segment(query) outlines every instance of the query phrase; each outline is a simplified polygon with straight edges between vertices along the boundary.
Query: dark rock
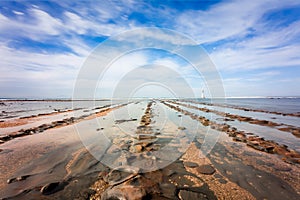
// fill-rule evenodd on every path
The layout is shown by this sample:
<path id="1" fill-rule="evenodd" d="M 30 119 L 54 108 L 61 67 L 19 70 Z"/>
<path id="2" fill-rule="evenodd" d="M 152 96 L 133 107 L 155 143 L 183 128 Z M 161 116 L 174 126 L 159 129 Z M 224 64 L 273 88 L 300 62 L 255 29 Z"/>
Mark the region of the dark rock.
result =
<path id="1" fill-rule="evenodd" d="M 143 134 L 138 134 L 137 137 L 138 140 L 154 139 L 157 137 L 153 135 Z"/>
<path id="2" fill-rule="evenodd" d="M 160 189 L 163 196 L 170 199 L 176 199 L 176 189 L 175 185 L 168 183 L 161 183 L 159 186 Z"/>
<path id="3" fill-rule="evenodd" d="M 219 174 L 217 173 L 213 175 L 215 176 L 214 177 L 218 179 L 224 178 Z"/>
<path id="4" fill-rule="evenodd" d="M 185 130 L 187 128 L 183 127 L 178 127 L 179 130 Z"/>
<path id="5" fill-rule="evenodd" d="M 202 165 L 196 168 L 197 172 L 202 173 L 200 174 L 213 175 L 211 174 L 215 173 L 215 169 L 210 165 Z"/>
<path id="6" fill-rule="evenodd" d="M 41 188 L 40 192 L 44 195 L 49 195 L 54 193 L 60 190 L 60 182 L 55 182 L 47 184 Z"/>
<path id="7" fill-rule="evenodd" d="M 218 180 L 221 184 L 226 184 L 228 182 L 224 179 L 222 178 Z"/>
<path id="8" fill-rule="evenodd" d="M 184 166 L 192 168 L 198 167 L 198 164 L 197 163 L 189 162 L 184 162 Z"/>
<path id="9" fill-rule="evenodd" d="M 180 200 L 208 200 L 208 198 L 205 194 L 199 193 L 194 192 L 185 190 L 180 190 L 178 195 Z"/>
<path id="10" fill-rule="evenodd" d="M 119 120 L 115 120 L 115 123 L 118 124 L 126 122 L 135 121 L 137 121 L 137 119 L 123 119 Z"/>

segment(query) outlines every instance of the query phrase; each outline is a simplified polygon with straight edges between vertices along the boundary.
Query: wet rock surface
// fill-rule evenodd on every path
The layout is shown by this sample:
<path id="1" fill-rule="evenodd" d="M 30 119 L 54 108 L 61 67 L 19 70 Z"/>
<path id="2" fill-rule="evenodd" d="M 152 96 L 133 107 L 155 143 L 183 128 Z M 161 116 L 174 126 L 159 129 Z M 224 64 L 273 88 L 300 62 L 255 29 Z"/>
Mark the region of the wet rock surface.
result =
<path id="1" fill-rule="evenodd" d="M 189 197 L 205 197 L 211 199 L 216 199 L 215 195 L 203 181 L 197 176 L 186 171 L 182 162 L 177 161 L 169 166 L 160 170 L 155 171 L 146 173 L 140 173 L 133 176 L 124 180 L 118 184 L 112 184 L 106 181 L 105 183 L 108 185 L 103 193 L 98 195 L 102 199 L 108 200 L 109 199 L 134 199 L 138 200 L 145 199 L 185 199 Z M 195 187 L 195 183 L 186 177 L 191 177 L 204 184 Z M 114 183 L 119 180 L 119 177 L 112 178 Z M 97 180 L 101 182 L 103 180 Z M 97 195 L 93 199 L 96 199 Z"/>

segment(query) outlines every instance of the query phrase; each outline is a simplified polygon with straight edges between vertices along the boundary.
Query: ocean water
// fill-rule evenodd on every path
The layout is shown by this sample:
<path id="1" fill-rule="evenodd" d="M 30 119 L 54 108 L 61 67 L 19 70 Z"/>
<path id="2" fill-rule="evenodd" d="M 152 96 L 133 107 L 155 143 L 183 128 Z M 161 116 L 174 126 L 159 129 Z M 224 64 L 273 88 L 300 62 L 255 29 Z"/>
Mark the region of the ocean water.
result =
<path id="1" fill-rule="evenodd" d="M 187 99 L 192 101 L 191 102 L 186 99 L 180 99 L 182 103 L 187 104 L 201 108 L 206 108 L 211 110 L 229 113 L 244 117 L 250 117 L 254 119 L 271 121 L 284 126 L 291 126 L 300 130 L 300 117 L 285 115 L 281 115 L 284 113 L 300 113 L 300 98 L 246 98 L 234 98 L 222 100 L 220 99 Z M 84 115 L 90 112 L 93 112 L 93 108 L 109 105 L 118 104 L 128 102 L 128 100 L 117 100 L 113 101 L 109 100 L 93 101 L 64 101 L 60 100 L 52 101 L 32 101 L 10 100 L 2 100 L 0 103 L 0 121 L 5 121 L 25 117 L 29 117 L 35 115 L 44 114 L 73 109 L 79 109 L 78 111 L 69 113 L 69 115 L 74 114 Z M 253 124 L 246 122 L 241 122 L 236 119 L 233 121 L 228 121 L 226 123 L 246 132 L 251 132 L 266 139 L 273 140 L 281 144 L 284 144 L 296 150 L 300 150 L 300 139 L 291 133 L 279 130 L 275 127 L 270 127 Z M 185 109 L 196 114 L 204 116 L 209 119 L 220 123 L 225 123 L 219 120 L 222 116 L 211 113 L 200 112 L 199 110 L 184 108 Z M 60 120 L 69 117 L 67 113 L 63 113 L 52 117 L 45 118 L 45 120 Z M 0 132 L 7 133 L 13 128 L 18 129 L 25 127 L 13 127 L 6 130 L 2 129 Z M 129 113 L 134 112 L 130 103 L 126 108 Z M 237 108 L 246 108 L 260 111 L 246 111 Z M 200 104 L 202 103 L 212 103 L 213 105 Z M 280 114 L 269 113 L 267 112 L 277 112 Z M 136 126 L 131 128 L 136 130 Z M 123 115 L 119 115 L 118 117 L 123 117 Z M 31 124 L 36 126 L 38 124 Z M 230 108 L 226 107 L 227 104 Z"/>
<path id="2" fill-rule="evenodd" d="M 260 110 L 275 112 L 288 113 L 299 113 L 300 111 L 300 98 L 229 98 L 225 99 L 195 99 L 199 102 L 216 103 L 225 104 L 233 106 L 243 107 L 248 108 Z"/>
<path id="3" fill-rule="evenodd" d="M 63 110 L 76 109 L 82 108 L 83 109 L 100 106 L 122 102 L 122 100 L 114 101 L 107 100 L 95 101 L 60 101 L 38 101 L 4 100 L 0 100 L 0 120 L 4 120 L 35 115 L 43 113 L 49 113 L 54 112 L 58 110 L 63 111 Z M 251 109 L 267 111 L 285 113 L 300 113 L 300 98 L 228 98 L 226 99 L 189 99 L 198 102 L 200 102 L 227 105 L 232 106 Z"/>

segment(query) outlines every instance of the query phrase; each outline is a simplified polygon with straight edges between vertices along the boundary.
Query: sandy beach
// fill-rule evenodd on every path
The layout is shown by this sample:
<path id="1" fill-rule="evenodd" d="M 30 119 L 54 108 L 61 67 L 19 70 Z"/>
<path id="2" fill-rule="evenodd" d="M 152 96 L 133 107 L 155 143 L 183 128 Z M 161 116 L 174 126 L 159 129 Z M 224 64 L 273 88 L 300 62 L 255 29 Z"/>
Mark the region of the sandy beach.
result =
<path id="1" fill-rule="evenodd" d="M 89 108 L 64 109 L 42 113 L 35 115 L 8 117 L 0 121 L 0 199 L 126 199 L 130 200 L 147 199 L 289 199 L 300 199 L 300 170 L 299 123 L 299 113 L 283 113 L 236 106 L 211 104 L 190 100 L 142 100 L 112 104 L 105 102 L 100 106 Z"/>

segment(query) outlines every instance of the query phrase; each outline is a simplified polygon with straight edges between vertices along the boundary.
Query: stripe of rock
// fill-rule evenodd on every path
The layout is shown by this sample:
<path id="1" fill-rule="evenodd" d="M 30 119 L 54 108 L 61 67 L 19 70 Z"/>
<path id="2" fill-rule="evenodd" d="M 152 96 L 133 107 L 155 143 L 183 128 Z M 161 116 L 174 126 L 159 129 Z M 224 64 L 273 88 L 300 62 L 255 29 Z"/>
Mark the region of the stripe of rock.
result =
<path id="1" fill-rule="evenodd" d="M 218 115 L 224 117 L 228 117 L 231 119 L 235 119 L 241 121 L 247 122 L 253 124 L 270 127 L 270 126 L 275 128 L 278 130 L 291 133 L 295 136 L 298 137 L 300 137 L 300 128 L 282 123 L 281 124 L 266 120 L 264 120 L 254 119 L 250 117 L 246 117 L 238 115 L 231 114 L 205 108 L 200 108 L 196 106 L 188 105 L 190 104 L 185 104 L 173 101 L 172 102 L 168 101 L 171 103 L 198 110 L 205 112 L 210 112 Z M 285 126 L 283 129 L 282 126 Z"/>
<path id="2" fill-rule="evenodd" d="M 155 102 L 151 101 L 150 101 L 147 105 L 143 116 L 142 116 L 140 120 L 140 124 L 137 128 L 136 133 L 136 137 L 134 138 L 141 142 L 133 143 L 129 148 L 129 150 L 133 153 L 140 153 L 148 149 L 146 148 L 152 145 L 152 140 L 156 138 L 156 137 L 153 132 L 152 127 L 149 125 L 151 124 L 153 115 L 151 106 Z"/>
<path id="3" fill-rule="evenodd" d="M 0 136 L 0 144 L 2 144 L 13 139 L 30 135 L 41 133 L 49 129 L 72 125 L 81 121 L 95 118 L 104 113 L 120 108 L 129 104 L 130 103 L 126 103 L 120 105 L 109 107 L 110 105 L 103 106 L 100 108 L 104 109 L 98 112 L 89 114 L 90 115 L 83 115 L 79 117 L 72 117 L 57 121 L 55 121 L 49 124 L 43 124 L 39 126 L 24 130 L 22 129 L 15 133 L 14 133 L 7 135 Z"/>
<path id="4" fill-rule="evenodd" d="M 204 102 L 198 102 L 190 100 L 184 100 L 185 102 L 189 102 L 202 105 L 215 106 L 227 108 L 231 108 L 240 110 L 256 112 L 259 112 L 272 114 L 285 116 L 300 117 L 300 113 L 284 113 L 273 111 L 268 111 L 256 109 L 247 108 L 243 107 L 229 105 L 215 104 Z"/>
<path id="5" fill-rule="evenodd" d="M 197 120 L 203 125 L 206 126 L 210 126 L 210 128 L 220 131 L 224 132 L 230 136 L 228 137 L 233 137 L 233 140 L 237 142 L 241 142 L 245 143 L 250 147 L 254 149 L 268 153 L 275 153 L 282 156 L 282 158 L 285 162 L 292 163 L 300 163 L 300 153 L 290 149 L 287 146 L 278 144 L 273 141 L 266 140 L 254 134 L 252 136 L 248 137 L 244 131 L 240 131 L 233 127 L 227 124 L 219 124 L 215 122 L 209 120 L 202 116 L 199 116 L 195 114 L 165 102 L 166 101 L 162 101 L 163 104 L 179 112 L 183 113 L 183 114 L 191 117 L 192 119 Z"/>

